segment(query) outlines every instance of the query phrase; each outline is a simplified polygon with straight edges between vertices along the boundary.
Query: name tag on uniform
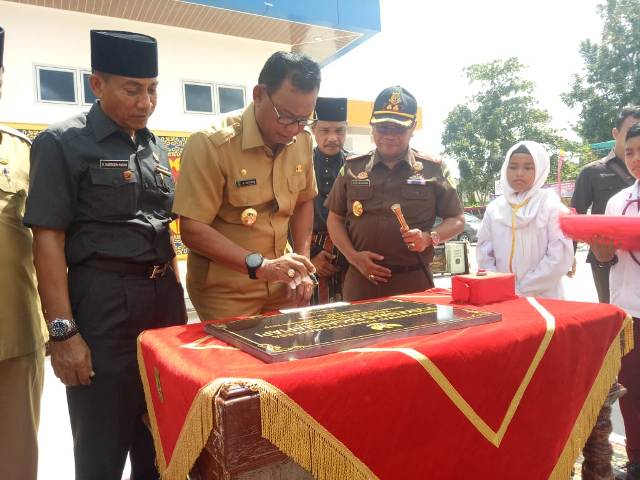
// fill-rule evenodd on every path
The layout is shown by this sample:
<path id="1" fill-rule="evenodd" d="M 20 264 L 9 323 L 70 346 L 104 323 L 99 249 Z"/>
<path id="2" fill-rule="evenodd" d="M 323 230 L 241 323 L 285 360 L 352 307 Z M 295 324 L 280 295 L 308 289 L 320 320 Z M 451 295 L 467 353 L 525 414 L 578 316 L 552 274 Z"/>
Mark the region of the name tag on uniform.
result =
<path id="1" fill-rule="evenodd" d="M 129 164 L 129 160 L 119 160 L 101 159 L 99 162 L 99 169 L 124 169 L 128 168 Z"/>
<path id="2" fill-rule="evenodd" d="M 351 184 L 354 186 L 370 186 L 370 180 L 368 179 L 353 179 L 355 180 L 351 180 Z"/>
<path id="3" fill-rule="evenodd" d="M 253 178 L 253 179 L 240 180 L 236 180 L 236 182 L 235 182 L 237 187 L 242 187 L 253 186 L 257 185 L 257 179 Z"/>
<path id="4" fill-rule="evenodd" d="M 411 178 L 407 179 L 406 183 L 410 185 L 426 185 L 428 181 L 426 179 L 422 178 Z"/>

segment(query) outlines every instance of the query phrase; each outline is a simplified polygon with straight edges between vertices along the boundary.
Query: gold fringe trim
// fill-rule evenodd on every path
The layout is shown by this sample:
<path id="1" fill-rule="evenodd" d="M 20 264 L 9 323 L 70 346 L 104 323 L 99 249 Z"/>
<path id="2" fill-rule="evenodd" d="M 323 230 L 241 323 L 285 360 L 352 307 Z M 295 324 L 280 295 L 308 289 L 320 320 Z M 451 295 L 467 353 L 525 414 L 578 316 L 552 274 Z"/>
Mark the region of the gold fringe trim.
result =
<path id="1" fill-rule="evenodd" d="M 624 321 L 623 331 L 620 339 L 622 346 L 622 356 L 626 355 L 633 349 L 635 344 L 634 331 L 634 327 L 633 318 L 629 315 L 627 315 Z"/>
<path id="2" fill-rule="evenodd" d="M 604 361 L 579 414 L 566 444 L 549 478 L 553 480 L 565 480 L 570 477 L 576 459 L 592 431 L 600 411 L 602 407 L 621 366 L 621 357 L 633 348 L 633 324 L 630 316 L 626 317 L 617 339 L 613 341 L 605 357 Z"/>
<path id="3" fill-rule="evenodd" d="M 157 426 L 157 422 L 150 393 L 150 387 L 148 383 L 148 379 L 146 370 L 146 366 L 143 358 L 141 346 L 141 339 L 145 333 L 144 331 L 137 337 L 137 360 L 145 397 L 145 401 L 147 406 L 147 413 L 149 418 L 149 422 L 156 452 L 156 460 L 159 471 L 161 472 L 166 469 L 166 462 L 163 451 Z"/>
<path id="4" fill-rule="evenodd" d="M 169 464 L 165 471 L 160 471 L 162 480 L 184 480 L 187 476 L 206 445 L 216 423 L 214 416 L 214 401 L 220 390 L 228 379 L 217 379 L 201 388 L 197 393 L 186 417 L 178 438 Z M 156 441 L 154 436 L 154 441 L 159 442 L 159 437 Z"/>
<path id="5" fill-rule="evenodd" d="M 366 480 L 379 478 L 344 445 L 290 398 L 276 387 L 262 380 L 253 380 L 249 387 L 260 394 L 262 436 L 267 439 L 298 464 L 307 470 L 318 480 Z"/>

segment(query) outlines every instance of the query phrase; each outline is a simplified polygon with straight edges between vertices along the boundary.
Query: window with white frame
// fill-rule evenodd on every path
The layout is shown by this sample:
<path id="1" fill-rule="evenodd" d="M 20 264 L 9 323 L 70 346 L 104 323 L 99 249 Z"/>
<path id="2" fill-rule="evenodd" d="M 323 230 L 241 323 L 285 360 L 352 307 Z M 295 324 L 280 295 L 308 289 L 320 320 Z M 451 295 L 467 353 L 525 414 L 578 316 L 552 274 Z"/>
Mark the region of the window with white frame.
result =
<path id="1" fill-rule="evenodd" d="M 245 101 L 244 88 L 242 87 L 226 86 L 220 85 L 217 87 L 218 95 L 218 99 L 219 113 L 223 114 L 234 110 L 243 109 L 245 106 Z"/>
<path id="2" fill-rule="evenodd" d="M 89 79 L 91 75 L 91 72 L 83 71 L 81 72 L 82 78 L 82 102 L 86 105 L 92 105 L 97 99 L 94 94 L 91 88 Z"/>
<path id="3" fill-rule="evenodd" d="M 214 107 L 213 86 L 209 84 L 188 82 L 183 82 L 184 104 L 184 110 L 188 113 L 214 113 Z"/>
<path id="4" fill-rule="evenodd" d="M 184 111 L 188 113 L 223 114 L 236 110 L 241 109 L 245 107 L 245 87 L 223 85 L 219 85 L 211 83 L 184 81 L 183 86 Z"/>
<path id="5" fill-rule="evenodd" d="M 76 70 L 63 68 L 37 66 L 36 71 L 37 95 L 38 101 L 43 102 L 62 103 L 73 104 L 77 103 Z"/>

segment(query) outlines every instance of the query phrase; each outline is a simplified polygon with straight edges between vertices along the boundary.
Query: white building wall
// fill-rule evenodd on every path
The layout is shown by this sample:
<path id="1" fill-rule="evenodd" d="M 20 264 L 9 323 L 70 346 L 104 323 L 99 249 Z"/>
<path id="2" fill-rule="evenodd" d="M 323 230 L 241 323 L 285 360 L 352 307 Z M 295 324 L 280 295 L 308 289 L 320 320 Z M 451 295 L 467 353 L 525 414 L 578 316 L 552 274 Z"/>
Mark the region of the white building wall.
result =
<path id="1" fill-rule="evenodd" d="M 150 129 L 188 132 L 197 130 L 214 123 L 216 116 L 209 114 L 184 113 L 182 84 L 183 80 L 245 87 L 245 102 L 249 103 L 261 68 L 268 57 L 277 50 L 289 50 L 287 45 L 240 38 L 153 24 L 21 4 L 0 0 L 0 25 L 6 30 L 4 60 L 5 70 L 2 100 L 0 102 L 0 122 L 45 124 L 57 122 L 90 107 L 79 105 L 70 105 L 38 102 L 36 87 L 36 66 L 68 67 L 81 70 L 90 70 L 90 29 L 126 30 L 151 35 L 159 41 L 159 99 L 157 108 L 149 123 Z"/>

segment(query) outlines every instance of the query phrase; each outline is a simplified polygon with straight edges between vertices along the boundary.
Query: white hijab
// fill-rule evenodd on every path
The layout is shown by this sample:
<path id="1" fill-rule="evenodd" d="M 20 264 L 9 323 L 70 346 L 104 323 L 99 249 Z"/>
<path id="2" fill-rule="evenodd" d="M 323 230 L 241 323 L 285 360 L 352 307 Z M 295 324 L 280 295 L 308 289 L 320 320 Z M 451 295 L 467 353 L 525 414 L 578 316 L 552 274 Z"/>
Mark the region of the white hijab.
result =
<path id="1" fill-rule="evenodd" d="M 512 146 L 506 154 L 501 170 L 501 183 L 504 194 L 496 200 L 498 214 L 495 219 L 511 227 L 512 223 L 512 206 L 519 205 L 528 200 L 527 204 L 518 209 L 516 213 L 516 229 L 525 226 L 535 218 L 541 206 L 548 200 L 560 202 L 556 194 L 550 189 L 542 189 L 550 172 L 550 158 L 544 147 L 535 141 L 521 141 Z M 507 171 L 510 158 L 513 152 L 521 145 L 525 146 L 533 158 L 535 166 L 535 178 L 532 186 L 528 191 L 517 193 L 509 184 L 507 177 Z"/>

